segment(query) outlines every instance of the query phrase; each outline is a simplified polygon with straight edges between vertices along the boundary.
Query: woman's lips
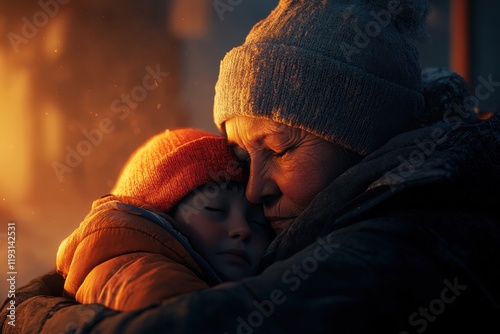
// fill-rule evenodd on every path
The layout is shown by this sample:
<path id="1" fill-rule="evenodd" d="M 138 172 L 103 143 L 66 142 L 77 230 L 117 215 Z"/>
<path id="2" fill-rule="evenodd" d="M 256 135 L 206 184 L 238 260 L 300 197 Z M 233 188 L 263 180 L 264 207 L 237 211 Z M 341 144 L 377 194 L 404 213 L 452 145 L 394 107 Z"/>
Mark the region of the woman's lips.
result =
<path id="1" fill-rule="evenodd" d="M 272 227 L 275 231 L 281 231 L 291 224 L 291 222 L 297 217 L 278 217 L 272 216 L 267 218 L 270 222 Z"/>

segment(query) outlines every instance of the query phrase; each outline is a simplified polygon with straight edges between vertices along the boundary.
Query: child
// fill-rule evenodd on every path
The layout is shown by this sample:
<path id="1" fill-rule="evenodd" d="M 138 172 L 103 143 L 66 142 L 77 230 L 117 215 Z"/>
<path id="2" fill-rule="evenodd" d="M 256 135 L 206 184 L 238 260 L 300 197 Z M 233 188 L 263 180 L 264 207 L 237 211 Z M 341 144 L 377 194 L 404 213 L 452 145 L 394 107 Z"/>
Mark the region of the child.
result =
<path id="1" fill-rule="evenodd" d="M 133 154 L 123 169 L 111 195 L 106 196 L 94 202 L 91 211 L 77 229 L 60 245 L 57 257 L 57 270 L 65 279 L 64 294 L 82 303 L 99 303 L 116 310 L 125 311 L 140 308 L 169 297 L 212 286 L 224 281 L 235 280 L 258 273 L 260 259 L 273 237 L 273 233 L 263 214 L 262 208 L 247 201 L 245 197 L 244 186 L 246 178 L 241 167 L 231 154 L 224 138 L 203 131 L 191 129 L 179 129 L 162 133 L 153 137 Z"/>

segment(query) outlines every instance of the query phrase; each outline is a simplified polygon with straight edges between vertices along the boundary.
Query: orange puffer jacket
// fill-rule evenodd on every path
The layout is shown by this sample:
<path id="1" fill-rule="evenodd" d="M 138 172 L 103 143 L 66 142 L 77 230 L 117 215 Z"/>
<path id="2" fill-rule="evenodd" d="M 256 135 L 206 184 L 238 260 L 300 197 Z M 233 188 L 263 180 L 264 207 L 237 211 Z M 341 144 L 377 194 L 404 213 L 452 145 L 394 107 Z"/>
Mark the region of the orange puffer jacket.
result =
<path id="1" fill-rule="evenodd" d="M 67 297 L 73 298 L 82 303 L 99 303 L 116 310 L 127 311 L 143 307 L 167 298 L 218 284 L 220 280 L 207 263 L 192 248 L 187 241 L 168 221 L 168 216 L 155 210 L 150 206 L 133 199 L 110 196 L 94 201 L 91 211 L 77 229 L 61 243 L 57 254 L 56 269 L 65 279 L 64 292 Z"/>

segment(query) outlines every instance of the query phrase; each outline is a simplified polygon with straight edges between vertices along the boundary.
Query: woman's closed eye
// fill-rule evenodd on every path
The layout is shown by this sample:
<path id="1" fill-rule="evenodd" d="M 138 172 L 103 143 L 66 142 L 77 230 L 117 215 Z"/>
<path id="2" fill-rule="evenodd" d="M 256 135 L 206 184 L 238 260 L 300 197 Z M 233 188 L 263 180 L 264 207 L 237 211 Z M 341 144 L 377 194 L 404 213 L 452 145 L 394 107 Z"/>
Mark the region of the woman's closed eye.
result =
<path id="1" fill-rule="evenodd" d="M 280 158 L 284 156 L 293 151 L 296 147 L 297 146 L 293 143 L 287 142 L 281 143 L 271 143 L 268 147 L 268 149 L 273 156 L 279 158 Z"/>
<path id="2" fill-rule="evenodd" d="M 284 156 L 291 151 L 291 148 L 286 148 L 286 149 L 279 151 L 273 151 L 273 155 L 278 158 L 280 158 Z"/>

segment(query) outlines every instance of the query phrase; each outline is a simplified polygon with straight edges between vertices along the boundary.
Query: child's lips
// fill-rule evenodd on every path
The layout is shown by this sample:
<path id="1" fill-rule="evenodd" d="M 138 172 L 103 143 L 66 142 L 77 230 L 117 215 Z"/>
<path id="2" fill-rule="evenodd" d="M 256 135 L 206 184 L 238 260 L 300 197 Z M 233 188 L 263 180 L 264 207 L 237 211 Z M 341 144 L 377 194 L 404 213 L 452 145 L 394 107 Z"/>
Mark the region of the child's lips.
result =
<path id="1" fill-rule="evenodd" d="M 234 256 L 234 257 L 242 259 L 245 262 L 250 265 L 252 261 L 251 261 L 250 257 L 247 252 L 241 249 L 231 249 L 223 251 L 222 251 L 217 254 Z"/>

